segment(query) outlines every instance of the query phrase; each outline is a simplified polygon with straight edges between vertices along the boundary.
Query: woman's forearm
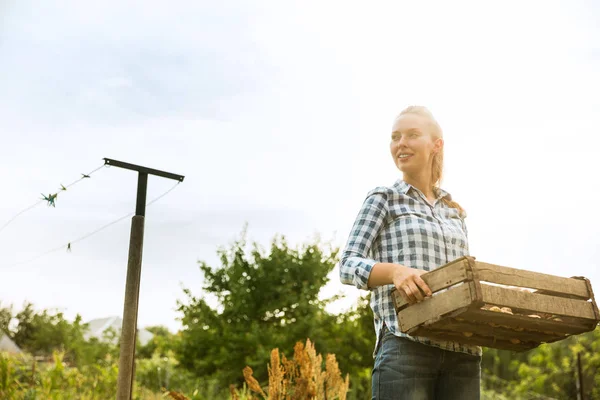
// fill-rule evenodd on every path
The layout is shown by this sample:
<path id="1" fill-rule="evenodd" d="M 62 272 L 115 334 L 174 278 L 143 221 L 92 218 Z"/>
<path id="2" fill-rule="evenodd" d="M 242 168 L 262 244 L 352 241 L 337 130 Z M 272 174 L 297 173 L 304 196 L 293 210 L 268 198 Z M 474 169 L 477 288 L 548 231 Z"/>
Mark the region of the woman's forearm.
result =
<path id="1" fill-rule="evenodd" d="M 368 281 L 368 287 L 371 289 L 376 287 L 394 283 L 393 279 L 395 271 L 396 273 L 399 268 L 407 268 L 398 264 L 388 263 L 377 263 L 371 269 Z"/>

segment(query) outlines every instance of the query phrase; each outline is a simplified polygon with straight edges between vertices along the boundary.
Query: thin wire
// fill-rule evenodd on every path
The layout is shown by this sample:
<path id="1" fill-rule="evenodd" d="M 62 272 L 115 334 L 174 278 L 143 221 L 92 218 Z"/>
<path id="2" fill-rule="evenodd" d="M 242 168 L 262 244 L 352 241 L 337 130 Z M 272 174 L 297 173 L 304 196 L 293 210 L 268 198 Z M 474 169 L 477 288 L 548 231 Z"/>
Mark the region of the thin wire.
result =
<path id="1" fill-rule="evenodd" d="M 15 263 L 6 265 L 6 268 L 29 263 L 54 252 L 70 248 L 70 245 L 84 240 L 115 224 L 131 216 L 135 215 L 134 211 L 127 214 L 103 226 L 78 238 L 65 244 L 55 248 L 49 250 L 37 255 L 32 258 L 25 261 Z M 182 182 L 177 182 L 174 186 L 169 189 L 146 204 L 147 207 L 153 204 L 168 194 L 178 186 Z"/>
<path id="2" fill-rule="evenodd" d="M 132 212 L 119 218 L 93 231 L 88 233 L 83 236 L 76 239 L 58 248 L 59 249 L 63 249 L 69 245 L 69 244 L 73 244 L 84 240 L 117 223 L 125 219 L 134 215 L 136 213 Z"/>
<path id="3" fill-rule="evenodd" d="M 10 224 L 16 219 L 23 214 L 28 211 L 47 201 L 42 199 L 28 207 L 20 211 L 12 217 L 5 223 L 0 228 L 0 233 Z M 66 186 L 63 187 L 67 189 L 80 182 L 81 180 L 86 179 L 82 173 L 82 177 Z M 103 164 L 103 165 L 84 175 L 90 176 L 97 171 L 105 167 L 107 165 Z M 65 190 L 60 190 L 63 191 Z"/>
<path id="4" fill-rule="evenodd" d="M 145 205 L 148 206 L 149 206 L 156 202 L 168 194 L 178 186 L 181 182 L 179 180 L 175 185 L 166 191 L 162 194 L 152 200 Z"/>
<path id="5" fill-rule="evenodd" d="M 132 212 L 111 222 L 89 233 L 68 243 L 67 247 L 69 243 L 72 244 L 79 242 L 119 222 L 125 219 L 134 215 L 136 213 Z M 181 182 L 177 182 L 175 185 L 163 193 L 146 204 L 146 208 L 159 200 L 164 197 L 177 187 Z M 66 246 L 64 245 L 58 249 L 64 248 Z"/>
<path id="6" fill-rule="evenodd" d="M 86 174 L 82 174 L 82 177 L 71 183 L 65 186 L 66 189 L 73 186 L 74 185 L 85 179 L 87 179 L 86 176 L 91 176 L 92 174 L 105 167 L 107 167 L 109 166 L 105 164 L 101 165 L 101 166 Z"/>
<path id="7" fill-rule="evenodd" d="M 0 228 L 0 232 L 3 230 L 11 223 L 17 218 L 21 215 L 37 206 L 42 203 L 46 201 L 44 200 L 40 200 L 38 201 L 32 205 L 24 209 L 16 214 L 3 225 Z"/>

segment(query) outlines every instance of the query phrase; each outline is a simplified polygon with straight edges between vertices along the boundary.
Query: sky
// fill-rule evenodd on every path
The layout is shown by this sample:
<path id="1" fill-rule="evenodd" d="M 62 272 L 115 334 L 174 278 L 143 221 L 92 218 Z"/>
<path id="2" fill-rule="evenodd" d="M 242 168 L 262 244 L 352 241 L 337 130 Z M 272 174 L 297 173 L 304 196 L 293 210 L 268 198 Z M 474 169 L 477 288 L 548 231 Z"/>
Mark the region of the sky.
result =
<path id="1" fill-rule="evenodd" d="M 218 267 L 217 249 L 238 239 L 246 223 L 248 240 L 267 246 L 276 234 L 283 234 L 294 247 L 319 237 L 342 247 L 367 192 L 378 185 L 390 185 L 401 177 L 389 154 L 389 130 L 396 114 L 410 104 L 426 105 L 434 113 L 445 133 L 445 176 L 442 186 L 466 209 L 471 254 L 481 261 L 562 276 L 586 276 L 600 294 L 600 215 L 596 210 L 600 113 L 600 8 L 595 1 L 419 1 L 367 2 L 195 1 L 108 1 L 103 2 L 0 0 L 0 175 L 2 182 L 0 225 L 36 200 L 102 165 L 105 157 L 184 175 L 186 180 L 147 210 L 138 324 L 161 325 L 178 330 L 177 300 L 184 300 L 183 287 L 203 296 L 198 260 Z M 0 233 L 0 305 L 19 308 L 28 300 L 39 309 L 56 308 L 72 319 L 78 313 L 86 320 L 122 314 L 130 228 L 128 218 L 74 245 L 70 254 L 63 249 L 26 262 L 135 210 L 136 173 L 113 167 L 103 168 L 59 196 L 55 208 L 39 205 L 17 218 Z M 360 290 L 339 284 L 337 267 L 322 295 L 345 294 L 330 310 L 338 312 L 354 305 Z M 148 200 L 168 191 L 175 182 L 150 176 L 148 186 Z"/>

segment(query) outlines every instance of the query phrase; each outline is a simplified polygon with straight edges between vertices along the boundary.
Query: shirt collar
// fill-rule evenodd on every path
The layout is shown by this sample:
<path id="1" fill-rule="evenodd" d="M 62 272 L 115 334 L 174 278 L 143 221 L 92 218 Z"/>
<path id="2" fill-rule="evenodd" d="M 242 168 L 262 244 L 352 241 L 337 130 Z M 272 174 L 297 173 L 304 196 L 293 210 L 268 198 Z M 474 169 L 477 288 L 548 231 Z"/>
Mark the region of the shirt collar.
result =
<path id="1" fill-rule="evenodd" d="M 408 192 L 411 188 L 417 190 L 413 186 L 407 183 L 401 179 L 400 179 L 395 182 L 394 187 L 396 187 L 401 193 L 405 194 L 409 193 Z M 447 197 L 448 200 L 452 200 L 451 194 L 444 190 L 445 189 L 437 188 L 438 194 L 436 200 L 438 200 L 442 198 Z"/>
<path id="2" fill-rule="evenodd" d="M 396 181 L 393 186 L 399 190 L 402 194 L 407 194 L 408 192 L 412 187 L 412 186 L 401 179 L 400 179 Z"/>

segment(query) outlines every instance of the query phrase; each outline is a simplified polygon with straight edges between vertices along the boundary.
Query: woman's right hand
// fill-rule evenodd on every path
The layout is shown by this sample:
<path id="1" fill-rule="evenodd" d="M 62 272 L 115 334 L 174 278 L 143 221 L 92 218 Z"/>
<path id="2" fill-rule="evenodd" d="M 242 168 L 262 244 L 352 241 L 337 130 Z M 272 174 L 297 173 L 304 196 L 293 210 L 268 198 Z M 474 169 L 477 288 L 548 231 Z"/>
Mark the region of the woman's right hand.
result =
<path id="1" fill-rule="evenodd" d="M 426 297 L 432 296 L 432 293 L 430 289 L 420 276 L 427 271 L 407 267 L 396 263 L 392 275 L 392 280 L 395 287 L 401 295 L 410 305 L 422 301 Z"/>

